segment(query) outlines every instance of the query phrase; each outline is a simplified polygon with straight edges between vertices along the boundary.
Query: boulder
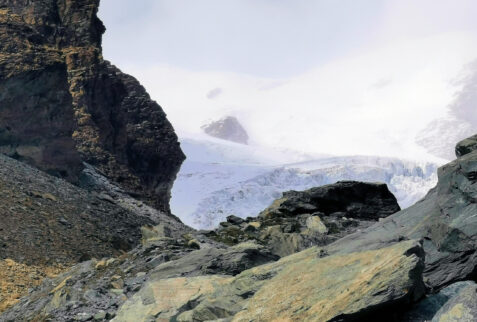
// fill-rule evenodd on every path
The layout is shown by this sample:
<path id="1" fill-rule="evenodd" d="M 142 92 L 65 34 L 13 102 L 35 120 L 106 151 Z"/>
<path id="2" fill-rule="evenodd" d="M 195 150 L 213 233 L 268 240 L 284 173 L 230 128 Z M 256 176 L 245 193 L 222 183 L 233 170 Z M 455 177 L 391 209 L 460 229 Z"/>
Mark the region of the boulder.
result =
<path id="1" fill-rule="evenodd" d="M 305 191 L 292 191 L 284 192 L 282 198 L 277 200 L 268 208 L 263 211 L 259 216 L 263 218 L 287 217 L 310 213 L 320 212 L 327 216 L 346 214 L 348 218 L 375 220 L 386 217 L 400 210 L 399 206 L 395 197 L 389 190 L 386 184 L 376 183 L 368 183 L 353 181 L 341 181 L 337 183 L 309 189 Z"/>
<path id="2" fill-rule="evenodd" d="M 270 321 L 274 320 L 291 321 L 323 321 L 364 320 L 380 316 L 389 318 L 391 312 L 398 312 L 419 299 L 424 293 L 424 286 L 422 281 L 423 253 L 420 244 L 413 241 L 406 241 L 385 249 L 320 258 L 318 248 L 313 248 L 284 258 L 277 262 L 260 266 L 245 271 L 235 277 L 215 276 L 182 277 L 167 279 L 150 278 L 142 289 L 122 305 L 113 321 L 147 321 L 151 320 L 198 321 L 226 319 L 230 321 Z"/>
<path id="3" fill-rule="evenodd" d="M 384 219 L 365 230 L 349 235 L 330 245 L 327 249 L 330 254 L 353 252 L 387 247 L 399 241 L 410 239 L 423 239 L 423 247 L 426 253 L 424 275 L 426 284 L 431 290 L 436 291 L 448 285 L 458 281 L 470 279 L 474 276 L 477 269 L 477 247 L 475 243 L 477 236 L 477 181 L 477 152 L 473 151 L 442 167 L 438 171 L 438 185 L 430 191 L 426 197 L 414 205 Z"/>
<path id="4" fill-rule="evenodd" d="M 459 142 L 456 146 L 455 151 L 456 155 L 458 158 L 477 150 L 477 135 L 475 135 L 471 137 L 463 140 Z"/>

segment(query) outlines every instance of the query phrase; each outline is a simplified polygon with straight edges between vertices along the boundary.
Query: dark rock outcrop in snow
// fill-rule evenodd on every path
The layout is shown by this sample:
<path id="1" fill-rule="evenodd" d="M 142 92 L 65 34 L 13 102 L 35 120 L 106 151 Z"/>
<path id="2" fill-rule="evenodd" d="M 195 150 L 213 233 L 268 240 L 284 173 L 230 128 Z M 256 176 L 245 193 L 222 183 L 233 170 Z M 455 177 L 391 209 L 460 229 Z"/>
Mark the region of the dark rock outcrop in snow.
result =
<path id="1" fill-rule="evenodd" d="M 152 233 L 148 232 L 149 238 L 143 241 L 143 245 L 126 254 L 117 258 L 87 261 L 76 266 L 54 279 L 46 281 L 42 286 L 37 288 L 32 294 L 20 301 L 17 305 L 0 316 L 0 321 L 39 320 L 71 321 L 83 318 L 92 319 L 96 316 L 100 316 L 100 320 L 109 320 L 115 317 L 118 309 L 130 298 L 139 291 L 151 280 L 161 280 L 179 277 L 183 278 L 197 276 L 235 275 L 249 268 L 269 262 L 277 260 L 265 247 L 251 243 L 245 243 L 230 247 L 224 247 L 196 234 L 197 242 L 204 248 L 199 250 L 189 247 L 188 239 L 194 236 L 174 237 L 170 234 Z M 140 316 L 130 316 L 128 321 L 140 321 Z M 171 293 L 181 293 L 180 289 L 169 288 Z M 159 232 L 163 229 L 156 227 Z"/>
<path id="2" fill-rule="evenodd" d="M 82 162 L 86 162 L 96 167 L 111 180 L 121 185 L 124 189 L 161 210 L 169 210 L 170 189 L 184 157 L 173 129 L 161 108 L 152 100 L 141 85 L 132 77 L 123 73 L 102 58 L 101 38 L 105 28 L 97 16 L 99 0 L 0 0 L 0 151 L 50 173 L 76 183 L 83 167 Z"/>
<path id="3" fill-rule="evenodd" d="M 207 134 L 214 137 L 238 143 L 244 144 L 248 144 L 249 137 L 245 130 L 239 122 L 237 118 L 231 116 L 227 116 L 217 121 L 212 122 L 206 125 L 202 126 L 203 131 Z"/>

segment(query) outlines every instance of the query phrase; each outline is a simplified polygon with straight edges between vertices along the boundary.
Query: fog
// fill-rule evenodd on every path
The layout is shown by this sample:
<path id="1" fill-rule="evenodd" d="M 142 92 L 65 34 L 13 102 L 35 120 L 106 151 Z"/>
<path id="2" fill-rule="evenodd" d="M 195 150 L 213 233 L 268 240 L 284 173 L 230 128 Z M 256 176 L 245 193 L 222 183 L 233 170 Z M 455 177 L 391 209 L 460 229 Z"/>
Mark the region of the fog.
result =
<path id="1" fill-rule="evenodd" d="M 252 144 L 293 149 L 310 153 L 386 155 L 431 160 L 426 147 L 416 143 L 416 136 L 422 136 L 433 120 L 454 117 L 476 126 L 477 77 L 475 71 L 477 52 L 477 23 L 473 16 L 477 9 L 476 1 L 403 0 L 377 1 L 242 0 L 238 1 L 202 0 L 145 0 L 139 1 L 103 0 L 99 13 L 108 29 L 104 38 L 104 56 L 125 71 L 137 77 L 165 110 L 180 136 L 193 136 L 207 120 L 233 115 L 239 118 L 249 133 Z M 426 144 L 437 144 L 435 139 Z"/>

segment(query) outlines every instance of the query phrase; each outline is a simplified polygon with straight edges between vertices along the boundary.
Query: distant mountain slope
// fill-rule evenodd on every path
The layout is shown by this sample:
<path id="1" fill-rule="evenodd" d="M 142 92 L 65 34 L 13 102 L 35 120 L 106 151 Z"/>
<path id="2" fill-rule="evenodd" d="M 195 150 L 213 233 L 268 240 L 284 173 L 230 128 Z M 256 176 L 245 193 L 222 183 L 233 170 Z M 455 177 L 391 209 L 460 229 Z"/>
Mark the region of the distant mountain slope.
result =
<path id="1" fill-rule="evenodd" d="M 322 156 L 313 161 L 290 162 L 291 152 L 271 151 L 277 154 L 272 158 L 263 150 L 257 150 L 252 147 L 245 149 L 234 149 L 228 144 L 223 144 L 219 141 L 182 140 L 182 146 L 188 158 L 182 167 L 172 191 L 171 207 L 173 212 L 187 224 L 197 228 L 214 228 L 229 215 L 235 215 L 240 217 L 255 216 L 275 199 L 280 197 L 282 192 L 290 190 L 304 190 L 316 186 L 333 183 L 342 180 L 353 180 L 386 183 L 397 198 L 402 208 L 406 208 L 420 199 L 435 185 L 437 178 L 436 173 L 437 165 L 431 163 L 406 161 L 393 158 L 358 156 L 336 157 Z M 296 158 L 303 160 L 313 157 L 302 155 Z M 201 162 L 199 151 L 206 154 Z M 238 163 L 232 161 L 237 159 Z"/>
<path id="2" fill-rule="evenodd" d="M 427 150 L 431 154 L 447 160 L 453 160 L 455 157 L 455 143 L 475 134 L 477 126 L 477 113 L 475 112 L 477 107 L 477 60 L 466 67 L 457 83 L 462 85 L 461 91 L 457 92 L 453 101 L 448 107 L 448 114 L 444 117 L 433 120 L 420 132 L 416 138 L 416 142 Z"/>

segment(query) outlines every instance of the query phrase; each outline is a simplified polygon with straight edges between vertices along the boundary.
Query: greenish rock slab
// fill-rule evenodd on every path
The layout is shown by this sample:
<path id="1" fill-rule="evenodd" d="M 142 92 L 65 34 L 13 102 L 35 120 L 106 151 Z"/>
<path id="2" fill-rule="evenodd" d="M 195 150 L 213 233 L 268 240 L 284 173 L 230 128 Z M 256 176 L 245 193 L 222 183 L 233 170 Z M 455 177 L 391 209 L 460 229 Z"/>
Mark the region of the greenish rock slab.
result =
<path id="1" fill-rule="evenodd" d="M 444 305 L 437 313 L 432 320 L 432 322 L 472 322 L 477 321 L 477 286 L 474 282 L 473 284 L 467 286 L 460 290 L 458 294 L 447 302 Z"/>

